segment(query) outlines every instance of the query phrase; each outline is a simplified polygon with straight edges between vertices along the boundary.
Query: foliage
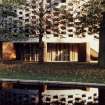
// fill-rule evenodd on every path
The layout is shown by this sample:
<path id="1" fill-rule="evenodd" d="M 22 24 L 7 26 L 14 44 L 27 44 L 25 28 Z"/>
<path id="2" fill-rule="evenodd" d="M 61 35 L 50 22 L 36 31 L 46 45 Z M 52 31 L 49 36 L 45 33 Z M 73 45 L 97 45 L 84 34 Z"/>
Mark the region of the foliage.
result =
<path id="1" fill-rule="evenodd" d="M 19 5 L 24 4 L 26 0 L 2 0 L 2 4 L 8 5 L 12 4 Z"/>
<path id="2" fill-rule="evenodd" d="M 19 27 L 21 28 L 21 32 L 16 32 L 18 31 L 14 32 L 13 30 L 17 30 L 18 28 L 17 22 L 18 23 L 21 21 L 17 20 L 12 20 L 12 19 L 17 17 L 17 12 L 16 14 L 15 9 L 17 9 L 18 5 L 16 3 L 12 4 L 10 3 L 13 1 L 10 2 L 7 0 L 8 1 L 5 5 L 5 3 L 0 5 L 0 19 L 1 17 L 0 22 L 0 40 L 3 41 L 9 41 L 14 40 L 27 39 L 27 37 L 25 37 L 25 30 L 23 30 L 23 28 L 24 26 Z M 14 29 L 12 28 L 15 27 Z"/>
<path id="3" fill-rule="evenodd" d="M 91 33 L 97 33 L 99 30 L 99 24 L 101 20 L 102 16 L 101 14 L 103 11 L 105 7 L 105 5 L 103 4 L 105 4 L 103 0 L 89 0 L 82 5 L 77 8 L 76 9 L 74 12 L 75 14 L 78 9 L 82 10 L 79 12 L 77 12 L 77 17 L 80 19 L 81 23 L 82 28 L 81 26 L 78 32 L 83 33 L 84 28 L 89 27 L 90 34 Z M 43 6 L 44 0 L 39 0 L 41 1 L 36 0 L 36 2 L 39 2 L 38 11 L 34 11 L 34 14 L 38 16 L 39 17 L 39 21 L 37 25 L 38 26 L 34 26 L 37 28 L 31 28 L 33 29 L 32 30 L 38 29 L 39 31 L 39 43 L 41 43 L 45 28 L 45 26 L 47 23 L 49 27 L 50 26 L 52 25 L 50 21 L 46 19 L 46 14 L 51 12 L 51 8 L 55 7 L 56 6 L 55 2 L 53 2 L 51 1 L 50 5 L 46 6 Z M 15 6 L 23 4 L 25 5 L 25 1 L 27 0 L 3 0 L 3 6 L 5 6 L 6 10 L 2 12 L 2 15 L 4 18 L 8 16 L 16 17 L 16 14 L 12 11 L 11 10 L 12 6 Z M 68 20 L 71 19 L 71 13 L 70 15 L 69 10 L 65 10 L 65 6 L 61 7 L 58 11 L 66 13 L 64 14 L 69 16 L 65 16 L 67 17 Z M 17 35 L 15 34 L 14 36 L 17 36 L 19 33 Z M 23 32 L 25 32 L 24 29 Z M 3 31 L 6 32 L 8 31 Z M 30 25 L 29 27 L 31 27 Z"/>
<path id="4" fill-rule="evenodd" d="M 105 10 L 105 5 L 103 1 L 104 0 L 90 0 L 84 4 L 81 8 L 82 11 L 81 14 L 82 15 L 81 20 L 82 24 L 84 24 L 84 26 L 92 28 L 90 30 L 91 33 L 97 33 L 99 30 L 99 26 L 102 19 L 102 12 L 104 12 Z"/>

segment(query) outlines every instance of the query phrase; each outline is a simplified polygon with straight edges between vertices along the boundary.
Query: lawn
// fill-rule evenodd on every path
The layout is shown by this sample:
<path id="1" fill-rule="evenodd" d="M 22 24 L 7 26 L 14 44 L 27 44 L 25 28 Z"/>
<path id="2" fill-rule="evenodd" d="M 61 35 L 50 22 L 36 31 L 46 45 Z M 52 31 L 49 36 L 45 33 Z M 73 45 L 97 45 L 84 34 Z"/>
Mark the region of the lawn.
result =
<path id="1" fill-rule="evenodd" d="M 0 78 L 19 79 L 30 79 L 41 80 L 62 81 L 79 82 L 97 83 L 105 83 L 105 69 L 99 68 L 97 63 L 46 63 L 42 64 L 34 63 L 4 63 L 0 63 Z"/>

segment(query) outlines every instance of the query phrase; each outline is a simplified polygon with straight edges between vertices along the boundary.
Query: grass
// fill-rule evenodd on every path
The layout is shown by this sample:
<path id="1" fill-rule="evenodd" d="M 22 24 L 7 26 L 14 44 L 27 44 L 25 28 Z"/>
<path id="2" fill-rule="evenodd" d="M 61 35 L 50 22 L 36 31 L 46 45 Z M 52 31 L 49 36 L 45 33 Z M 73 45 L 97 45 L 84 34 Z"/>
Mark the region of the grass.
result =
<path id="1" fill-rule="evenodd" d="M 60 81 L 65 81 L 76 82 L 80 82 L 97 83 L 105 83 L 105 69 L 99 68 L 96 62 L 95 64 L 93 63 L 46 63 L 42 64 L 32 63 L 24 63 L 20 64 L 20 63 L 15 64 L 11 63 L 7 64 L 7 63 L 5 64 L 1 63 L 0 66 L 0 78 L 4 78 L 8 79 L 6 78 L 19 79 L 30 79 L 43 80 Z"/>

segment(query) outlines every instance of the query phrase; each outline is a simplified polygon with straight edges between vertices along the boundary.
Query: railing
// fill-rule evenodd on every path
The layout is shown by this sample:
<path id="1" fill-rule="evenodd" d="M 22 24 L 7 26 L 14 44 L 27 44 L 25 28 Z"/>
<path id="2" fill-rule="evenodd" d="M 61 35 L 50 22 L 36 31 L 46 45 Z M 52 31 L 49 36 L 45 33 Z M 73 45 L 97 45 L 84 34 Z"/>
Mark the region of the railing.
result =
<path id="1" fill-rule="evenodd" d="M 24 54 L 24 61 L 34 61 L 38 62 L 39 60 L 39 54 L 37 52 L 34 54 Z"/>

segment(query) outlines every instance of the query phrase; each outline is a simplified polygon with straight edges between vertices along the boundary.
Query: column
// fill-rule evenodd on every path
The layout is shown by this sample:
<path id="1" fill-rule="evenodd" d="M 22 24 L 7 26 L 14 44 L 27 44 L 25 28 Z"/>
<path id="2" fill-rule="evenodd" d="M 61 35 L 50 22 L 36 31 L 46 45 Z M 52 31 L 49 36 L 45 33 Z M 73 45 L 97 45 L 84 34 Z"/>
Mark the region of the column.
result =
<path id="1" fill-rule="evenodd" d="M 88 42 L 86 44 L 86 62 L 90 62 L 90 46 Z"/>
<path id="2" fill-rule="evenodd" d="M 0 42 L 0 61 L 2 61 L 2 42 Z"/>
<path id="3" fill-rule="evenodd" d="M 47 62 L 47 43 L 45 42 L 43 42 L 43 62 Z"/>

